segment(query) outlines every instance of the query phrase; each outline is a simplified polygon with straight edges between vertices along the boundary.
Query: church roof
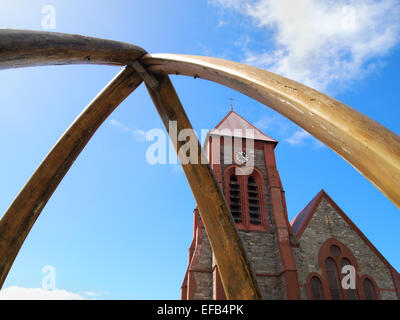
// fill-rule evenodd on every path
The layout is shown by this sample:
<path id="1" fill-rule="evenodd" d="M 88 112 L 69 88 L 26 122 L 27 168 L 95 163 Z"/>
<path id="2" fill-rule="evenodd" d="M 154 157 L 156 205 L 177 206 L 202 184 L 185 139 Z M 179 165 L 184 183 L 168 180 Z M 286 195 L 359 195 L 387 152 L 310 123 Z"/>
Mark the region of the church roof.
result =
<path id="1" fill-rule="evenodd" d="M 261 131 L 237 113 L 235 111 L 231 110 L 221 121 L 214 129 L 210 130 L 209 134 L 212 135 L 231 136 L 241 138 L 248 138 L 265 141 L 272 142 L 276 144 L 279 142 L 266 135 Z M 250 135 L 246 137 L 246 129 L 254 130 L 254 136 Z M 240 130 L 234 130 L 238 128 Z"/>
<path id="2" fill-rule="evenodd" d="M 306 206 L 290 223 L 298 241 L 301 237 L 312 217 L 316 211 L 322 199 L 326 199 L 335 210 L 350 227 L 371 249 L 382 261 L 386 265 L 392 270 L 399 275 L 397 272 L 361 231 L 342 210 L 330 197 L 326 192 L 322 189 Z M 400 278 L 398 281 L 400 282 Z"/>

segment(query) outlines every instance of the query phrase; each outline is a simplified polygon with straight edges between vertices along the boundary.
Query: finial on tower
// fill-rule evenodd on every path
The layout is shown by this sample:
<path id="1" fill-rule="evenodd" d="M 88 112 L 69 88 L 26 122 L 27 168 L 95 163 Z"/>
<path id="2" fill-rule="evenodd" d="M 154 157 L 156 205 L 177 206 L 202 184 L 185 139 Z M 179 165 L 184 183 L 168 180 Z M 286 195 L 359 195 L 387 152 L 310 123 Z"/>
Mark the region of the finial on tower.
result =
<path id="1" fill-rule="evenodd" d="M 231 111 L 233 111 L 233 107 L 232 102 L 234 99 L 233 98 L 229 98 L 230 102 L 230 107 Z"/>

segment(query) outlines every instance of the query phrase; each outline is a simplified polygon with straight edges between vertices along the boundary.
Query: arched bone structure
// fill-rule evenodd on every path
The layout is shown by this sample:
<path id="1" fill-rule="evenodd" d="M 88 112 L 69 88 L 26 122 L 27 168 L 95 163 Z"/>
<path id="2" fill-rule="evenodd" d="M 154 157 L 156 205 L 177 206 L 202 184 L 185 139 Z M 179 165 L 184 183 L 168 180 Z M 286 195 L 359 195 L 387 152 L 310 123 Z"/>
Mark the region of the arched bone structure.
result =
<path id="1" fill-rule="evenodd" d="M 208 57 L 173 54 L 147 54 L 145 50 L 133 45 L 116 41 L 66 34 L 24 30 L 0 30 L 0 69 L 63 64 L 99 64 L 125 67 L 94 99 L 78 117 L 62 136 L 27 182 L 0 220 L 0 285 L 2 285 L 25 239 L 45 205 L 75 160 L 98 128 L 119 104 L 144 81 L 164 124 L 171 120 L 177 120 L 179 128 L 191 128 L 191 124 L 167 75 L 178 74 L 202 78 L 222 84 L 243 93 L 280 113 L 307 131 L 346 160 L 400 208 L 400 137 L 375 121 L 339 101 L 299 83 L 261 69 L 230 61 Z M 260 290 L 220 188 L 208 164 L 189 164 L 183 167 L 196 201 L 214 253 L 226 294 L 229 299 L 261 299 Z"/>

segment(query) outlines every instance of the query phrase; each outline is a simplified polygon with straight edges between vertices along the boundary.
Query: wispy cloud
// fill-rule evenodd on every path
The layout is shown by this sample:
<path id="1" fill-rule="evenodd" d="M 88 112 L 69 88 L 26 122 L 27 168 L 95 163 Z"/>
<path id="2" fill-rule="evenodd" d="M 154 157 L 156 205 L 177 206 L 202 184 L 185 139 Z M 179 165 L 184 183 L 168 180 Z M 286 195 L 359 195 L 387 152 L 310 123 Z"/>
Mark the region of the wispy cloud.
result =
<path id="1" fill-rule="evenodd" d="M 75 300 L 94 299 L 97 297 L 97 293 L 91 291 L 82 293 L 80 294 L 66 291 L 66 290 L 57 289 L 53 290 L 47 290 L 40 288 L 27 288 L 15 286 L 10 286 L 12 287 L 5 288 L 0 291 L 0 300 Z"/>
<path id="2" fill-rule="evenodd" d="M 287 135 L 288 131 L 292 125 L 289 121 L 282 116 L 277 114 L 270 116 L 264 116 L 254 122 L 255 127 L 256 127 L 261 130 L 266 132 L 267 135 L 276 135 L 277 138 Z"/>
<path id="3" fill-rule="evenodd" d="M 277 139 L 279 141 L 284 141 L 288 143 L 293 146 L 308 146 L 311 144 L 316 148 L 321 148 L 325 145 L 322 143 L 307 132 L 303 130 L 279 114 L 275 114 L 271 116 L 264 116 L 255 122 L 254 123 L 255 126 L 273 138 Z"/>
<path id="4" fill-rule="evenodd" d="M 243 44 L 244 62 L 262 67 L 320 90 L 328 90 L 335 86 L 343 87 L 355 80 L 361 78 L 381 65 L 379 58 L 388 54 L 399 43 L 400 17 L 400 2 L 395 0 L 339 0 L 335 1 L 303 0 L 212 0 L 211 3 L 220 7 L 234 10 L 251 18 L 256 28 L 266 33 L 264 38 L 272 40 L 273 48 L 253 50 L 247 40 Z"/>
<path id="5" fill-rule="evenodd" d="M 304 143 L 305 141 L 306 140 L 312 138 L 312 136 L 307 132 L 303 130 L 297 130 L 288 138 L 287 138 L 284 140 L 293 145 L 300 145 Z"/>
<path id="6" fill-rule="evenodd" d="M 310 144 L 311 143 L 316 149 L 322 148 L 325 146 L 324 144 L 315 138 L 310 134 L 304 130 L 300 129 L 301 130 L 297 130 L 287 138 L 283 140 L 294 146 L 302 146 L 306 144 Z"/>
<path id="7" fill-rule="evenodd" d="M 135 140 L 139 142 L 144 142 L 146 137 L 146 132 L 143 130 L 136 128 L 136 127 L 132 129 L 128 127 L 127 127 L 114 119 L 111 119 L 107 122 L 111 125 L 119 129 L 132 135 Z"/>

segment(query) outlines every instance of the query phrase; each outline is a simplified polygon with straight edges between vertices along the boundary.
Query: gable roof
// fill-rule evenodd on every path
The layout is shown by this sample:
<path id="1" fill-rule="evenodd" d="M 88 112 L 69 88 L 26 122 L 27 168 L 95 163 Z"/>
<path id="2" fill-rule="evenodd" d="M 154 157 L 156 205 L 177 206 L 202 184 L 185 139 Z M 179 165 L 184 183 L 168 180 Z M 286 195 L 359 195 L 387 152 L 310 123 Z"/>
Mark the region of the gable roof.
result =
<path id="1" fill-rule="evenodd" d="M 322 188 L 321 190 L 306 206 L 291 222 L 292 228 L 298 241 L 300 239 L 303 233 L 323 198 L 327 200 L 334 209 L 351 228 L 382 261 L 389 269 L 398 274 L 399 274 L 384 257 L 368 239 L 362 232 L 351 220 L 343 211 L 330 197 Z"/>
<path id="2" fill-rule="evenodd" d="M 323 189 L 306 205 L 306 206 L 291 222 L 292 228 L 294 233 L 298 239 L 300 239 L 305 229 L 312 217 L 322 199 L 323 195 L 327 195 Z"/>
<path id="3" fill-rule="evenodd" d="M 252 138 L 250 139 L 272 142 L 276 145 L 278 141 L 266 135 L 261 131 L 237 113 L 235 111 L 231 110 L 220 122 L 214 129 L 210 130 L 209 134 L 212 135 L 230 136 L 242 138 L 246 138 L 246 129 L 247 130 L 254 130 L 254 136 L 248 136 L 247 138 Z M 226 130 L 225 134 L 223 130 Z"/>

